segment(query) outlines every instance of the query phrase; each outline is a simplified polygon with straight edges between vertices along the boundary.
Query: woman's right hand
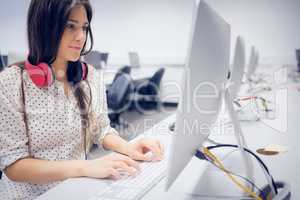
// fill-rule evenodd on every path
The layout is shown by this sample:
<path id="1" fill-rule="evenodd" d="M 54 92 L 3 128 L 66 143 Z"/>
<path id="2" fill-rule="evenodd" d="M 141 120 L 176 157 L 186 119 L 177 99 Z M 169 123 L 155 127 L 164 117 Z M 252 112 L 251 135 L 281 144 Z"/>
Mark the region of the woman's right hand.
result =
<path id="1" fill-rule="evenodd" d="M 121 154 L 116 153 L 112 153 L 110 154 L 97 159 L 92 160 L 88 160 L 86 161 L 84 167 L 83 165 L 82 172 L 83 176 L 87 177 L 98 178 L 105 178 L 120 179 L 123 173 L 128 174 L 133 176 L 139 171 L 139 167 L 138 163 L 129 157 Z"/>

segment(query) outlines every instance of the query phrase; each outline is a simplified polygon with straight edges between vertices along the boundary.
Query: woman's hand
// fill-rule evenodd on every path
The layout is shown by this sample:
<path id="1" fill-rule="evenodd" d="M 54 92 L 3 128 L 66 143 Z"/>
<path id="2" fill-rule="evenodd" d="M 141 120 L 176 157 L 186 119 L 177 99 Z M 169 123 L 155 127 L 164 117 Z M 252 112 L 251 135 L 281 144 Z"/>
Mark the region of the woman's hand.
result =
<path id="1" fill-rule="evenodd" d="M 164 149 L 162 145 L 158 140 L 152 139 L 143 138 L 133 143 L 130 143 L 128 144 L 127 155 L 131 158 L 135 160 L 144 161 L 159 161 L 163 159 Z"/>
<path id="2" fill-rule="evenodd" d="M 131 159 L 130 157 L 116 153 L 112 153 L 112 154 L 107 155 L 97 159 L 91 160 L 86 161 L 84 166 L 83 166 L 81 174 L 86 177 L 99 178 L 108 178 L 117 179 L 121 178 L 121 177 L 123 173 L 131 175 L 135 175 L 138 171 L 139 170 L 139 166 L 137 162 Z"/>

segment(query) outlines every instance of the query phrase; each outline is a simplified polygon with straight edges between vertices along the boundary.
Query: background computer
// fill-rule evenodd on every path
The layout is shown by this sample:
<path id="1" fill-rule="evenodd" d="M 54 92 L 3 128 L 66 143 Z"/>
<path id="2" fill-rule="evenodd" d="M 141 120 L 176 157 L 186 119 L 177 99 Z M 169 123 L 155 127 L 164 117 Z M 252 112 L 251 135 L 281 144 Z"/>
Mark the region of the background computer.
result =
<path id="1" fill-rule="evenodd" d="M 258 68 L 259 64 L 259 59 L 260 57 L 259 52 L 260 51 L 256 50 L 255 59 L 255 63 L 254 67 L 255 65 L 253 72 L 254 73 L 255 73 L 257 68 Z"/>
<path id="2" fill-rule="evenodd" d="M 270 85 L 267 80 L 270 75 L 268 74 L 256 74 L 256 71 L 259 65 L 259 53 L 257 49 L 253 46 L 252 45 L 248 63 L 248 64 L 245 71 L 245 83 L 248 83 L 249 87 L 248 91 L 254 93 L 252 92 L 257 93 L 263 91 L 269 91 L 271 90 Z M 258 85 L 260 84 L 266 84 L 264 85 Z"/>
<path id="3" fill-rule="evenodd" d="M 246 121 L 255 121 L 259 119 L 257 115 L 258 110 L 253 113 L 253 108 L 252 103 L 250 107 L 251 99 L 245 104 L 239 97 L 240 96 L 249 95 L 247 94 L 246 94 L 241 91 L 242 87 L 242 81 L 244 76 L 244 72 L 246 67 L 246 63 L 245 58 L 246 60 L 245 51 L 245 44 L 243 38 L 239 35 L 236 40 L 235 51 L 233 59 L 231 74 L 229 80 L 228 87 L 232 100 L 235 104 L 238 112 L 238 116 L 239 120 Z M 251 57 L 254 59 L 249 63 L 254 63 L 256 62 L 255 57 Z M 254 102 L 255 110 L 257 110 L 257 102 Z"/>
<path id="4" fill-rule="evenodd" d="M 130 51 L 132 52 L 128 52 L 129 60 L 129 64 L 131 67 L 135 67 L 137 68 L 141 66 L 140 61 L 140 59 L 138 53 L 136 52 Z"/>
<path id="5" fill-rule="evenodd" d="M 229 68 L 230 46 L 230 25 L 225 22 L 215 11 L 208 6 L 205 1 L 198 1 L 194 13 L 191 34 L 192 34 L 185 68 L 183 92 L 177 113 L 175 131 L 171 143 L 167 174 L 167 179 L 166 188 L 169 188 L 194 155 L 197 149 L 201 147 L 203 143 L 209 134 L 207 130 L 202 131 L 202 126 L 210 126 L 217 119 L 221 103 L 221 92 L 226 81 L 227 75 Z"/>
<path id="6" fill-rule="evenodd" d="M 244 74 L 245 66 L 245 44 L 243 38 L 240 36 L 238 36 L 236 40 L 235 51 L 234 57 L 233 60 L 231 75 L 229 81 L 229 88 L 231 95 L 231 96 L 234 100 L 237 96 L 240 90 L 242 83 L 242 79 Z"/>
<path id="7" fill-rule="evenodd" d="M 254 46 L 252 46 L 251 49 L 249 58 L 247 67 L 245 73 L 245 77 L 247 82 L 248 80 L 250 84 L 251 82 L 251 77 L 253 73 L 253 71 L 255 68 L 256 60 L 255 62 L 256 57 L 255 59 L 256 55 L 256 50 Z"/>

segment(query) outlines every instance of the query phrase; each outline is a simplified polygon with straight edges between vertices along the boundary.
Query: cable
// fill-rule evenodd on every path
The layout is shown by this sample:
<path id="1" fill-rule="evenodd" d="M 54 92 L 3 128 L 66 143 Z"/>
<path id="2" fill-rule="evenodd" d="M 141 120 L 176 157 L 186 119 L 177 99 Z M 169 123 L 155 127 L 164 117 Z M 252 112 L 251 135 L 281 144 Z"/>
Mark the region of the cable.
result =
<path id="1" fill-rule="evenodd" d="M 219 143 L 212 139 L 208 138 L 207 137 L 207 141 L 212 144 L 215 145 L 220 145 L 222 143 Z"/>
<path id="2" fill-rule="evenodd" d="M 277 188 L 275 184 L 275 182 L 267 167 L 264 163 L 260 158 L 260 157 L 255 154 L 250 150 L 246 148 L 244 148 L 244 150 L 254 157 L 255 157 L 258 162 L 259 160 L 259 162 L 262 167 L 266 172 L 271 180 L 270 183 L 271 187 L 272 186 L 275 193 L 276 194 L 278 194 Z M 227 147 L 238 148 L 238 146 L 237 145 L 225 144 L 220 144 L 222 145 L 210 146 L 206 148 L 209 150 L 216 148 Z"/>
<path id="3" fill-rule="evenodd" d="M 252 187 L 256 188 L 259 192 L 262 192 L 262 190 L 253 182 L 249 179 L 233 172 L 228 170 L 229 169 L 225 169 L 228 173 L 240 178 L 246 181 L 252 185 Z M 209 162 L 216 167 L 221 170 L 222 170 L 220 167 L 213 162 L 209 160 L 207 161 Z"/>
<path id="4" fill-rule="evenodd" d="M 208 156 L 208 157 L 212 159 L 212 161 L 218 165 L 219 165 L 220 169 L 225 172 L 226 175 L 240 188 L 245 192 L 249 194 L 249 195 L 253 197 L 257 200 L 263 200 L 262 198 L 257 195 L 257 194 L 247 187 L 242 184 L 229 173 L 228 172 L 228 171 L 215 155 L 208 150 L 208 148 L 204 147 L 204 154 Z"/>
<path id="5" fill-rule="evenodd" d="M 261 100 L 261 102 L 265 112 L 268 112 L 272 110 L 268 108 L 267 102 L 270 103 L 270 101 L 267 101 L 265 98 L 256 96 L 250 96 L 248 97 L 240 98 L 235 100 L 234 102 L 238 105 L 241 105 L 238 107 L 242 107 L 240 106 L 242 105 L 237 102 L 243 101 L 254 100 L 259 100 L 257 99 Z"/>

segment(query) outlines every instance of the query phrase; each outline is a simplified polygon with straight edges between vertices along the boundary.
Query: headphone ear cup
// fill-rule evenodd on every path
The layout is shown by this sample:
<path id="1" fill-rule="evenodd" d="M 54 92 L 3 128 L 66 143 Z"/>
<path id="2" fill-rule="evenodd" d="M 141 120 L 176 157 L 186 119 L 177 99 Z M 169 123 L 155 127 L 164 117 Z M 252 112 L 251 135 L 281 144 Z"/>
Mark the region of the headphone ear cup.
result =
<path id="1" fill-rule="evenodd" d="M 37 65 L 32 65 L 29 61 L 25 61 L 25 68 L 28 74 L 32 81 L 37 87 L 42 88 L 47 87 L 51 85 L 53 81 L 53 74 L 51 69 L 47 63 L 40 63 Z"/>
<path id="2" fill-rule="evenodd" d="M 88 68 L 87 63 L 83 62 L 81 62 L 82 68 L 82 73 L 83 71 L 82 76 L 82 80 L 86 80 L 88 73 Z"/>
<path id="3" fill-rule="evenodd" d="M 87 66 L 86 64 L 79 61 L 75 61 L 77 62 L 70 62 L 68 63 L 67 74 L 68 81 L 75 85 L 81 81 L 81 80 L 85 80 L 87 75 L 88 69 L 87 71 Z"/>

